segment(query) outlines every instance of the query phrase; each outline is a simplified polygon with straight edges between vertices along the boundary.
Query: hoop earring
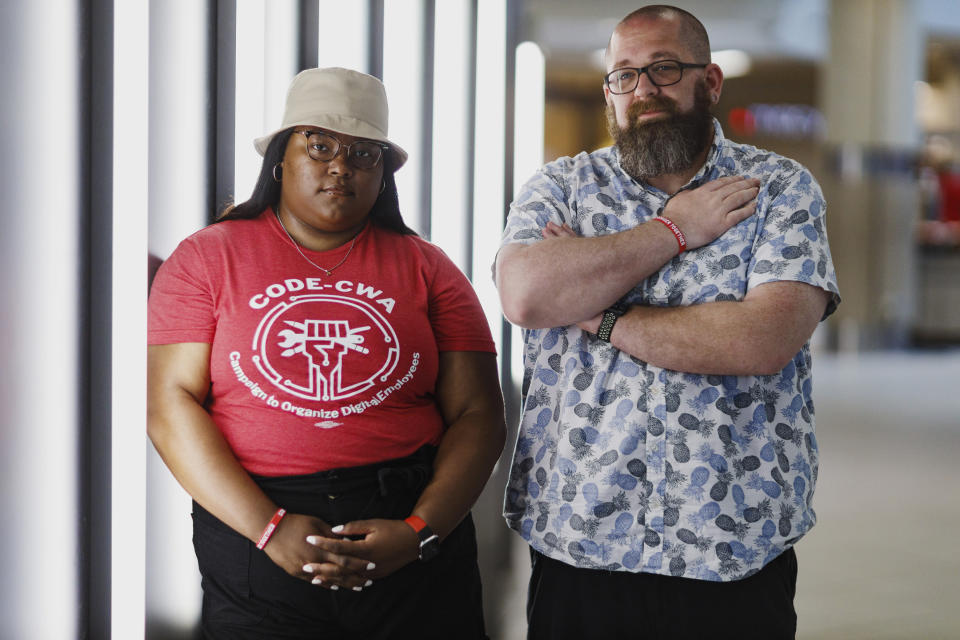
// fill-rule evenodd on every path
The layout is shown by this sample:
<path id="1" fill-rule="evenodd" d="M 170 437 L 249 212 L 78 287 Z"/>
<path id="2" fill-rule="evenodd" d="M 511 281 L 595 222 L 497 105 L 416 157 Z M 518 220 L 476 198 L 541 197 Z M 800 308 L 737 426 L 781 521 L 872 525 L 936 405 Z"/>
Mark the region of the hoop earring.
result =
<path id="1" fill-rule="evenodd" d="M 382 194 L 385 190 L 386 186 L 385 184 L 385 180 L 382 181 L 381 189 L 379 190 L 379 194 Z"/>
<path id="2" fill-rule="evenodd" d="M 277 182 L 280 183 L 282 179 L 282 163 L 278 162 L 278 163 L 274 165 L 272 172 L 273 179 Z M 280 177 L 278 177 L 277 172 L 278 167 L 281 171 L 280 173 Z"/>

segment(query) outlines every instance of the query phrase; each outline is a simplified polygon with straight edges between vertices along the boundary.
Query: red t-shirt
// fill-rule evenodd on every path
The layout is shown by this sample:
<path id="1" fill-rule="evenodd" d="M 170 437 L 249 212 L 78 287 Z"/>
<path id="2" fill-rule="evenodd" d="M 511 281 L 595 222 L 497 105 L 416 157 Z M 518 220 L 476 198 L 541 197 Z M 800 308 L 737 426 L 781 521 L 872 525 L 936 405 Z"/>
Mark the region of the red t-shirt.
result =
<path id="1" fill-rule="evenodd" d="M 184 240 L 158 271 L 149 297 L 149 344 L 198 342 L 211 343 L 211 389 L 205 406 L 245 469 L 258 475 L 291 475 L 372 463 L 408 455 L 423 445 L 439 441 L 444 425 L 434 398 L 439 351 L 496 351 L 482 309 L 468 280 L 439 248 L 413 235 L 400 235 L 369 224 L 357 237 L 353 251 L 329 277 L 300 256 L 270 210 L 255 219 L 223 222 L 207 227 Z M 328 252 L 302 252 L 326 269 L 338 264 L 351 248 L 349 243 Z"/>

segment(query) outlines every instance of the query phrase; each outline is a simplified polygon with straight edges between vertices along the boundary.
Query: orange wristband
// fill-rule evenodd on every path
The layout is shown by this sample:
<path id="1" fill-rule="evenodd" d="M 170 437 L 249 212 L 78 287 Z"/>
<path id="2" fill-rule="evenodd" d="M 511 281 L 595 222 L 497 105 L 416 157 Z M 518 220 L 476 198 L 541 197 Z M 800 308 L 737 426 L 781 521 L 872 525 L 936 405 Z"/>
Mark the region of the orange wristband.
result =
<path id="1" fill-rule="evenodd" d="M 419 534 L 427 525 L 425 521 L 418 516 L 412 515 L 404 519 L 404 522 L 413 528 L 415 532 Z"/>
<path id="2" fill-rule="evenodd" d="M 653 217 L 653 220 L 657 220 L 666 226 L 674 235 L 678 243 L 679 249 L 679 253 L 682 253 L 686 248 L 686 241 L 684 235 L 676 224 L 668 218 L 661 216 Z"/>

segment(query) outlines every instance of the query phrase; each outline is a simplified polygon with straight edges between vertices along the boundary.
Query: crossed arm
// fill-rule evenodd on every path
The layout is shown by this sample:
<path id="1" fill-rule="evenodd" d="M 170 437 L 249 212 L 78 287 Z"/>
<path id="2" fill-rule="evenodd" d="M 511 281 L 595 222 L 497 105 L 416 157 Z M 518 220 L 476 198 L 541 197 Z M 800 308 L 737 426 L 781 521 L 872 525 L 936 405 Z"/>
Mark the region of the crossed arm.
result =
<path id="1" fill-rule="evenodd" d="M 780 372 L 810 338 L 825 309 L 829 294 L 824 290 L 804 283 L 783 281 L 763 284 L 749 291 L 742 301 L 714 302 L 691 306 L 673 307 L 634 306 L 616 322 L 609 342 L 619 349 L 639 359 L 660 367 L 689 373 L 743 375 L 771 375 Z M 602 318 L 598 315 L 577 325 L 585 330 L 595 334 Z"/>
<path id="2" fill-rule="evenodd" d="M 620 350 L 659 367 L 690 373 L 744 375 L 773 374 L 781 370 L 811 336 L 825 309 L 829 293 L 801 282 L 771 282 L 750 290 L 742 301 L 710 303 L 681 307 L 634 306 L 616 322 L 610 342 Z M 678 247 L 671 233 L 660 223 L 648 222 L 628 231 L 598 238 L 578 238 L 570 227 L 548 223 L 543 241 L 529 246 L 507 245 L 498 256 L 497 284 L 506 317 L 516 324 L 531 328 L 574 324 L 595 334 L 604 310 L 675 255 Z M 687 234 L 689 249 L 708 243 L 755 211 L 756 182 L 733 177 L 718 179 L 693 190 L 680 193 L 669 201 L 665 213 Z"/>
<path id="3" fill-rule="evenodd" d="M 497 257 L 495 277 L 504 314 L 512 323 L 528 328 L 538 328 L 564 326 L 590 318 L 603 311 L 638 283 L 659 269 L 678 252 L 678 244 L 671 231 L 658 221 L 650 221 L 626 231 L 596 238 L 578 238 L 568 227 L 564 229 L 553 223 L 548 223 L 544 241 L 528 245 L 512 244 L 502 247 Z M 759 180 L 730 176 L 711 181 L 696 189 L 680 192 L 668 201 L 663 214 L 680 227 L 690 249 L 709 243 L 728 229 L 754 213 Z"/>
<path id="4" fill-rule="evenodd" d="M 208 511 L 249 540 L 256 541 L 278 507 L 258 486 L 238 461 L 218 428 L 203 407 L 209 387 L 209 343 L 183 343 L 148 347 L 148 433 L 160 455 L 185 490 Z M 472 352 L 441 352 L 436 395 L 447 427 L 434 464 L 434 475 L 414 509 L 442 537 L 448 534 L 467 513 L 484 486 L 505 442 L 504 414 L 494 354 Z M 264 550 L 274 562 L 292 576 L 331 588 L 359 588 L 392 572 L 417 558 L 418 538 L 411 528 L 401 520 L 371 520 L 344 524 L 335 533 L 330 523 L 308 515 L 289 513 L 281 521 Z M 342 540 L 346 535 L 361 535 L 362 541 Z"/>

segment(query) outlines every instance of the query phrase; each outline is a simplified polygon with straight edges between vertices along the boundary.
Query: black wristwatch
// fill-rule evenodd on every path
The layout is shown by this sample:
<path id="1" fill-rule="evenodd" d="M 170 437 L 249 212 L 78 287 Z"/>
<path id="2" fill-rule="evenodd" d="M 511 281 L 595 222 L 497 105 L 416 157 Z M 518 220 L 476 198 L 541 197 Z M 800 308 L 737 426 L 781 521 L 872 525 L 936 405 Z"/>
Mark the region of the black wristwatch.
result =
<path id="1" fill-rule="evenodd" d="M 425 562 L 431 560 L 439 554 L 440 550 L 440 539 L 426 523 L 422 518 L 413 515 L 403 520 L 417 533 L 419 540 L 419 560 Z"/>
<path id="2" fill-rule="evenodd" d="M 597 330 L 596 335 L 599 340 L 609 343 L 614 326 L 618 318 L 625 313 L 626 307 L 618 302 L 603 312 L 600 324 Z"/>

